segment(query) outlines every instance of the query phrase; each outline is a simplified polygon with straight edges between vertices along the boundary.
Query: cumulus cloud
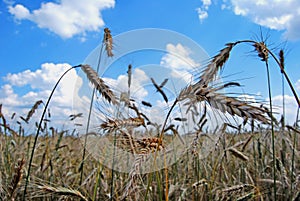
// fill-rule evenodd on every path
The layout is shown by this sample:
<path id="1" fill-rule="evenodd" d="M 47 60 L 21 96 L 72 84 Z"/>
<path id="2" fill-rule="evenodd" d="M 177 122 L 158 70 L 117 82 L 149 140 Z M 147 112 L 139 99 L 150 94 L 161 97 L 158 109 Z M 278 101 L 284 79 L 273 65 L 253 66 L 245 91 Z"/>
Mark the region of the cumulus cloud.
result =
<path id="1" fill-rule="evenodd" d="M 179 43 L 175 45 L 170 43 L 166 45 L 166 50 L 168 53 L 162 57 L 160 64 L 164 66 L 171 67 L 172 69 L 181 70 L 190 70 L 197 66 L 199 66 L 199 64 L 197 63 L 190 57 L 192 52 L 188 47 L 186 47 Z"/>
<path id="2" fill-rule="evenodd" d="M 284 97 L 285 101 L 285 118 L 286 123 L 290 124 L 290 125 L 294 124 L 294 123 L 296 119 L 298 106 L 296 101 L 294 97 L 289 95 L 285 95 Z M 282 113 L 283 115 L 283 107 L 282 105 L 283 97 L 282 95 L 278 95 L 274 97 L 273 96 L 272 100 L 274 107 L 274 112 L 278 114 L 274 115 L 278 118 L 276 119 L 280 119 L 281 115 Z"/>
<path id="3" fill-rule="evenodd" d="M 208 17 L 208 10 L 211 4 L 211 0 L 201 0 L 202 4 L 202 6 L 196 9 L 196 10 L 198 14 L 199 19 L 201 23 Z"/>
<path id="4" fill-rule="evenodd" d="M 191 56 L 192 52 L 188 47 L 186 47 L 179 43 L 175 45 L 170 43 L 166 45 L 166 50 L 168 53 L 166 54 L 161 58 L 160 65 L 164 66 L 171 69 L 172 71 L 171 75 L 176 78 L 183 78 L 188 82 L 190 82 L 192 78 L 192 74 L 190 72 L 195 68 L 200 66 L 200 64 L 193 60 Z"/>
<path id="5" fill-rule="evenodd" d="M 285 30 L 284 36 L 288 39 L 293 40 L 300 39 L 300 1 L 296 0 L 275 0 L 277 1 L 271 0 L 250 0 L 246 1 L 242 0 L 231 0 L 231 8 L 236 15 L 240 15 L 248 18 L 252 20 L 253 22 L 265 27 L 276 30 Z"/>
<path id="6" fill-rule="evenodd" d="M 115 0 L 62 0 L 57 3 L 52 2 L 42 3 L 40 8 L 35 10 L 31 11 L 22 4 L 13 5 L 9 5 L 8 8 L 9 12 L 14 16 L 16 20 L 29 20 L 37 24 L 38 27 L 47 29 L 63 38 L 70 38 L 78 34 L 84 35 L 88 31 L 97 31 L 105 24 L 102 17 L 101 12 L 103 9 L 113 8 L 115 4 Z"/>
<path id="7" fill-rule="evenodd" d="M 28 70 L 19 73 L 9 74 L 4 77 L 5 84 L 0 89 L 0 102 L 3 106 L 6 115 L 11 115 L 15 112 L 18 116 L 26 116 L 27 113 L 36 101 L 42 100 L 45 104 L 52 89 L 62 74 L 71 67 L 69 64 L 62 64 L 44 63 L 40 68 L 34 71 Z M 63 120 L 67 120 L 68 116 L 74 112 L 73 107 L 73 99 L 78 97 L 78 88 L 82 83 L 82 81 L 75 70 L 71 70 L 61 81 L 56 90 L 50 103 L 50 107 L 53 119 Z M 56 125 L 62 125 L 67 122 L 61 121 Z M 39 119 L 41 111 L 34 116 Z"/>
<path id="8" fill-rule="evenodd" d="M 9 6 L 9 12 L 14 15 L 16 19 L 25 19 L 29 17 L 30 15 L 30 13 L 28 9 L 22 5 L 21 4 L 17 4 L 15 7 Z"/>

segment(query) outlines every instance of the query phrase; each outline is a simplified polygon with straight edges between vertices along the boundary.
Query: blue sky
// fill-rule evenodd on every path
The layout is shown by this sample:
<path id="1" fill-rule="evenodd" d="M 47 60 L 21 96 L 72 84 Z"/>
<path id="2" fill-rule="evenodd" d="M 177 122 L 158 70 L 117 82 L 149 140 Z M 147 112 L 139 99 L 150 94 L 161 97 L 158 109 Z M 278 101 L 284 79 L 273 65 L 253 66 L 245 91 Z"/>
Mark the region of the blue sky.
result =
<path id="1" fill-rule="evenodd" d="M 299 94 L 300 88 L 300 65 L 299 61 L 300 51 L 300 2 L 296 0 L 247 0 L 192 0 L 188 1 L 170 0 L 161 1 L 157 0 L 148 1 L 132 0 L 123 1 L 107 0 L 72 0 L 40 1 L 25 0 L 21 1 L 3 0 L 0 4 L 0 20 L 1 32 L 0 43 L 2 47 L 0 54 L 1 61 L 0 82 L 0 101 L 6 114 L 10 115 L 14 112 L 25 114 L 34 102 L 40 99 L 45 101 L 56 80 L 68 67 L 83 63 L 88 55 L 101 43 L 104 28 L 109 27 L 113 36 L 136 29 L 151 28 L 167 29 L 184 35 L 199 45 L 211 56 L 217 53 L 228 42 L 244 39 L 260 39 L 260 29 L 264 37 L 269 36 L 267 42 L 277 55 L 281 47 L 286 51 L 286 70 Z M 232 75 L 227 80 L 242 79 L 243 89 L 246 93 L 260 95 L 259 99 L 267 100 L 267 92 L 265 67 L 259 60 L 250 45 L 241 45 L 234 50 L 230 59 L 222 75 Z M 69 89 L 76 85 L 77 72 L 72 72 L 59 89 L 53 103 L 54 112 L 59 116 L 66 116 L 72 113 L 73 94 Z M 271 64 L 271 68 L 274 104 L 281 105 L 281 77 L 277 66 Z M 287 96 L 288 118 L 294 119 L 296 104 L 288 88 L 286 87 Z M 166 51 L 183 52 L 186 57 L 190 55 L 178 44 L 170 44 L 166 47 Z M 122 47 L 122 40 L 116 40 L 114 49 L 117 53 Z M 125 67 L 130 63 L 140 64 L 132 58 L 122 60 Z M 145 63 L 160 63 L 160 61 L 151 61 L 151 55 Z M 160 55 L 161 61 L 168 55 Z M 193 61 L 198 62 L 195 57 Z"/>

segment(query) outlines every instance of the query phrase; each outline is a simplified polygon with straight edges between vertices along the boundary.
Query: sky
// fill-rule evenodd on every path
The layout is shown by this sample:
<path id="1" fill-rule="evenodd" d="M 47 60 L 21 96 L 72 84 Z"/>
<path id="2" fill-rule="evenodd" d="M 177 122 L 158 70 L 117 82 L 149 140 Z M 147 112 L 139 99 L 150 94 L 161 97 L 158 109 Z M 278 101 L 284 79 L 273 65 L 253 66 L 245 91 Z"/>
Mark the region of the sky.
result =
<path id="1" fill-rule="evenodd" d="M 15 112 L 20 116 L 25 116 L 35 101 L 41 100 L 45 103 L 53 87 L 62 73 L 72 66 L 91 61 L 97 61 L 96 56 L 91 56 L 91 52 L 99 51 L 103 36 L 103 31 L 105 27 L 109 28 L 114 39 L 114 59 L 103 56 L 102 61 L 103 66 L 113 66 L 105 72 L 105 80 L 120 93 L 126 89 L 127 78 L 125 77 L 128 64 L 133 64 L 135 99 L 150 99 L 154 94 L 149 84 L 150 75 L 162 81 L 160 73 L 154 74 L 146 69 L 162 66 L 166 67 L 170 76 L 177 82 L 175 78 L 185 74 L 184 80 L 188 83 L 192 74 L 196 72 L 195 68 L 203 65 L 208 58 L 213 56 L 229 42 L 245 39 L 264 41 L 277 56 L 280 49 L 284 49 L 286 70 L 298 94 L 300 90 L 300 65 L 298 61 L 300 54 L 300 0 L 192 0 L 188 1 L 170 0 L 161 1 L 157 0 L 146 1 L 132 0 L 123 1 L 107 0 L 61 0 L 51 1 L 25 0 L 21 1 L 3 0 L 0 3 L 0 20 L 1 32 L 0 43 L 2 47 L 0 54 L 1 61 L 0 82 L 0 102 L 3 106 L 2 111 L 5 115 L 10 116 Z M 268 92 L 265 67 L 259 59 L 251 45 L 244 44 L 235 48 L 221 75 L 227 81 L 233 81 L 238 80 L 243 86 L 238 91 L 245 93 L 247 98 L 262 101 L 268 101 Z M 50 105 L 53 118 L 59 121 L 68 120 L 68 116 L 78 111 L 74 106 L 76 101 L 82 101 L 82 105 L 89 100 L 78 88 L 88 83 L 78 69 L 67 74 L 55 93 Z M 270 61 L 270 69 L 273 101 L 278 113 L 281 113 L 282 97 L 281 75 L 278 66 Z M 296 117 L 297 105 L 286 82 L 285 85 L 286 119 L 292 124 Z M 145 50 L 127 54 L 120 59 L 127 46 L 134 47 L 135 39 L 131 38 L 132 30 L 149 30 L 150 33 L 143 35 L 139 44 L 146 45 Z M 170 39 L 167 35 L 159 41 L 165 41 L 149 51 L 147 46 L 152 46 L 156 40 L 149 28 L 156 29 L 160 33 L 170 33 Z M 197 44 L 204 53 L 197 58 L 193 44 Z M 169 107 L 161 100 L 156 100 L 159 109 Z M 159 115 L 159 110 L 153 110 L 153 116 Z M 122 70 L 114 68 L 117 65 L 123 65 Z M 181 41 L 173 38 L 186 38 Z M 35 117 L 39 117 L 40 113 L 36 112 Z M 11 123 L 18 120 L 17 116 Z"/>

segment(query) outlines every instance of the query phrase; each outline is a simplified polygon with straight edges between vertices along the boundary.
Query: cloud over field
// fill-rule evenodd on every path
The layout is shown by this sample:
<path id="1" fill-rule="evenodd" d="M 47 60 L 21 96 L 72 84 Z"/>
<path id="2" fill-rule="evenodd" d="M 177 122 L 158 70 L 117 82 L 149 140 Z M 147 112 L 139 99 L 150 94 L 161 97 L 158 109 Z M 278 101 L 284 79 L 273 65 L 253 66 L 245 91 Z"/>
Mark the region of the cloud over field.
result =
<path id="1" fill-rule="evenodd" d="M 74 36 L 79 34 L 83 35 L 89 31 L 97 31 L 105 24 L 101 14 L 101 11 L 105 9 L 113 8 L 115 4 L 115 0 L 61 0 L 56 3 L 52 2 L 42 3 L 40 8 L 35 10 L 30 10 L 22 4 L 11 5 L 8 7 L 9 11 L 14 17 L 18 21 L 24 20 L 28 20 L 34 22 L 39 28 L 43 28 L 47 29 L 63 38 L 70 38 Z"/>
<path id="2" fill-rule="evenodd" d="M 26 116 L 27 113 L 36 101 L 42 100 L 45 104 L 51 92 L 51 91 L 61 75 L 72 66 L 65 63 L 63 64 L 43 63 L 40 68 L 34 71 L 28 70 L 13 74 L 9 73 L 3 79 L 7 83 L 0 88 L 0 101 L 3 105 L 3 110 L 4 114 L 9 116 L 15 113 L 20 116 Z M 68 116 L 72 113 L 72 107 L 74 96 L 78 96 L 78 91 L 75 86 L 81 85 L 82 80 L 78 76 L 76 70 L 71 70 L 61 81 L 56 90 L 50 103 L 50 107 L 53 119 L 57 118 L 57 120 L 67 120 Z M 34 115 L 35 120 L 41 116 L 41 111 Z M 65 123 L 63 121 L 60 125 Z M 40 108 L 44 108 L 41 105 Z"/>
<path id="3" fill-rule="evenodd" d="M 248 18 L 253 22 L 264 27 L 280 31 L 284 31 L 283 35 L 286 39 L 291 40 L 296 40 L 300 39 L 300 1 L 296 0 L 258 0 L 223 0 L 221 7 L 223 9 L 229 9 L 233 11 L 235 15 L 242 16 Z M 202 7 L 197 9 L 198 14 L 201 22 L 208 17 L 208 9 L 211 5 L 210 1 L 202 0 Z"/>
<path id="4" fill-rule="evenodd" d="M 200 64 L 195 61 L 191 56 L 193 52 L 187 47 L 186 47 L 180 43 L 176 44 L 175 44 L 170 43 L 166 45 L 166 49 L 167 53 L 161 58 L 160 65 L 161 65 L 170 69 L 171 71 L 171 75 L 176 78 L 183 78 L 187 83 L 191 81 L 192 77 L 191 71 L 192 72 L 194 68 L 199 67 L 200 67 Z"/>
<path id="5" fill-rule="evenodd" d="M 266 27 L 277 30 L 285 30 L 284 36 L 288 39 L 294 40 L 300 38 L 300 11 L 299 13 L 300 5 L 300 1 L 296 0 L 288 0 L 290 1 L 282 0 L 259 0 L 261 1 L 253 0 L 248 1 L 238 0 L 231 0 L 232 5 L 232 9 L 236 15 L 244 16 L 252 20 L 253 22 Z"/>

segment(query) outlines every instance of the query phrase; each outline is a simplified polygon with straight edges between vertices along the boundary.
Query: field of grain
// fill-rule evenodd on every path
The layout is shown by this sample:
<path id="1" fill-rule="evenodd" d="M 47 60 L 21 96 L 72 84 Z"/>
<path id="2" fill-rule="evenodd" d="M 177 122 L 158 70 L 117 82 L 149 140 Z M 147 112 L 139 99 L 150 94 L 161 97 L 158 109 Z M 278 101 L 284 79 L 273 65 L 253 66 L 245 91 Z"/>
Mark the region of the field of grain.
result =
<path id="1" fill-rule="evenodd" d="M 185 200 L 241 200 L 300 200 L 300 146 L 299 137 L 300 131 L 296 120 L 295 124 L 291 126 L 285 125 L 284 121 L 278 122 L 273 116 L 271 100 L 267 106 L 259 106 L 232 96 L 219 92 L 226 87 L 240 86 L 238 82 L 231 82 L 220 85 L 211 84 L 230 56 L 231 50 L 240 44 L 246 43 L 252 45 L 263 65 L 269 68 L 268 61 L 273 58 L 282 72 L 299 106 L 299 100 L 284 68 L 284 53 L 281 49 L 278 57 L 266 47 L 265 43 L 247 40 L 227 44 L 219 53 L 211 59 L 200 75 L 198 81 L 183 88 L 172 104 L 164 122 L 154 125 L 129 98 L 124 100 L 120 99 L 114 90 L 97 74 L 97 70 L 86 64 L 80 65 L 74 67 L 82 70 L 99 95 L 110 105 L 117 109 L 121 105 L 132 111 L 129 117 L 107 119 L 99 125 L 102 135 L 95 133 L 79 136 L 77 130 L 62 130 L 46 125 L 50 120 L 45 117 L 53 94 L 46 100 L 36 102 L 26 117 L 20 117 L 22 121 L 36 126 L 36 132 L 31 135 L 24 135 L 24 130 L 21 123 L 12 126 L 7 123 L 9 119 L 17 118 L 18 114 L 8 117 L 3 115 L 0 108 L 0 194 L 1 200 Z M 127 160 L 132 160 L 132 165 L 128 172 L 119 172 L 116 167 L 110 168 L 93 156 L 87 149 L 89 145 L 88 135 L 97 135 L 99 140 L 104 138 L 120 149 L 130 153 L 132 158 L 121 156 L 122 162 L 113 151 L 109 159 L 116 166 Z M 205 131 L 204 127 L 210 120 L 207 116 L 206 109 L 197 112 L 198 106 L 203 102 L 208 106 L 228 115 L 244 120 L 238 125 L 232 125 L 228 122 L 221 125 L 213 131 Z M 188 106 L 187 112 L 191 112 L 195 127 L 193 131 L 183 134 L 174 124 L 186 120 L 178 118 L 169 120 L 170 115 L 179 103 L 183 103 Z M 184 138 L 187 134 L 191 139 L 184 153 L 170 165 L 165 157 L 175 137 Z M 109 30 L 105 29 L 103 44 L 103 51 L 107 51 L 107 57 L 113 57 L 113 40 Z M 151 155 L 155 160 L 160 153 L 163 158 L 162 168 L 153 171 L 143 172 L 146 164 L 155 169 L 156 164 L 149 165 L 147 156 Z M 39 122 L 34 122 L 30 119 L 38 107 L 42 107 L 42 103 L 46 103 Z M 163 88 L 163 84 L 159 85 L 151 78 L 153 85 L 161 95 L 164 101 L 169 102 Z M 207 140 L 214 139 L 204 157 L 200 154 L 205 148 Z M 128 89 L 131 84 L 131 64 L 128 68 Z M 69 121 L 80 118 L 81 114 L 72 114 Z M 143 102 L 144 107 L 150 107 L 151 103 Z M 271 89 L 270 83 L 266 83 L 267 87 Z M 173 146 L 174 151 L 179 147 Z M 119 160 L 114 163 L 115 157 Z M 149 129 L 154 127 L 158 129 Z"/>

